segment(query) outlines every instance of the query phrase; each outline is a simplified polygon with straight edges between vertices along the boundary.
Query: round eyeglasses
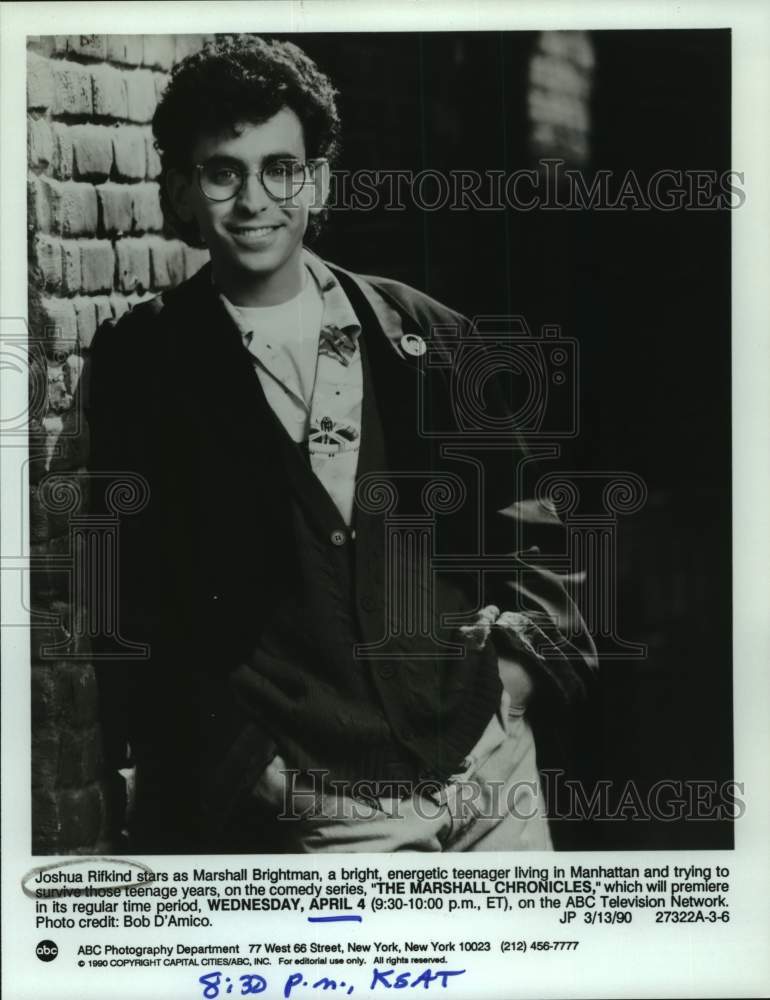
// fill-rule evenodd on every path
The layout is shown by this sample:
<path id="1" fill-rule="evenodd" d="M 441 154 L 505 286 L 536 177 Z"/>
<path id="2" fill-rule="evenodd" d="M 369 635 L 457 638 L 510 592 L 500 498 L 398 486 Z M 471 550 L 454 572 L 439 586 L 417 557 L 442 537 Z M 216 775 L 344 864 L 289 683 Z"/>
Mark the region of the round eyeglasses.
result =
<path id="1" fill-rule="evenodd" d="M 292 159 L 280 159 L 268 161 L 256 172 L 265 191 L 272 200 L 279 201 L 286 201 L 297 195 L 307 183 L 317 165 L 326 162 L 323 158 L 319 158 L 304 162 Z M 227 201 L 237 196 L 243 187 L 247 176 L 251 172 L 237 165 L 216 160 L 195 165 L 200 190 L 207 199 L 216 202 Z"/>

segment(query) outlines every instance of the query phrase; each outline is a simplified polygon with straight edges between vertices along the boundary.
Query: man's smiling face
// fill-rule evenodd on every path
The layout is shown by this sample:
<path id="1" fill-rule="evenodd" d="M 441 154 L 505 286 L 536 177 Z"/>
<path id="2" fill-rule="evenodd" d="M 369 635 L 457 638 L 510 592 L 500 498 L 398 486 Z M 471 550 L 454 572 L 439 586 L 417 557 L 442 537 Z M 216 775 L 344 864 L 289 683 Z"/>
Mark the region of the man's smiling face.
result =
<path id="1" fill-rule="evenodd" d="M 192 149 L 192 164 L 212 164 L 223 169 L 245 172 L 243 187 L 234 197 L 223 201 L 210 201 L 200 189 L 196 169 L 187 177 L 179 173 L 170 181 L 172 198 L 181 217 L 194 217 L 211 255 L 215 280 L 228 297 L 238 305 L 272 304 L 287 300 L 300 290 L 302 282 L 301 259 L 302 243 L 312 205 L 320 206 L 322 195 L 310 174 L 303 188 L 288 200 L 275 200 L 261 184 L 260 170 L 278 161 L 294 160 L 304 164 L 307 158 L 302 125 L 297 115 L 289 108 L 284 108 L 262 124 L 241 123 L 234 133 L 201 136 Z"/>

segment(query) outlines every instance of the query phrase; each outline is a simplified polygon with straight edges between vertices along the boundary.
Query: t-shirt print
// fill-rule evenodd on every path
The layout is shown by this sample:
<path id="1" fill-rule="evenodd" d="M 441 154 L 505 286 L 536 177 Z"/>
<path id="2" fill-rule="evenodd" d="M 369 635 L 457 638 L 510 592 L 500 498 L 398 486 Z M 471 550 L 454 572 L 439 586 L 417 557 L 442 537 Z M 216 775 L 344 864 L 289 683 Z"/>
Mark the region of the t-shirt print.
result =
<path id="1" fill-rule="evenodd" d="M 349 330 L 342 330 L 330 323 L 322 328 L 319 345 L 315 387 L 312 399 L 308 443 L 308 450 L 312 468 L 336 504 L 347 524 L 352 520 L 353 492 L 350 488 L 355 479 L 360 446 L 362 399 L 362 380 L 361 357 L 357 339 Z"/>

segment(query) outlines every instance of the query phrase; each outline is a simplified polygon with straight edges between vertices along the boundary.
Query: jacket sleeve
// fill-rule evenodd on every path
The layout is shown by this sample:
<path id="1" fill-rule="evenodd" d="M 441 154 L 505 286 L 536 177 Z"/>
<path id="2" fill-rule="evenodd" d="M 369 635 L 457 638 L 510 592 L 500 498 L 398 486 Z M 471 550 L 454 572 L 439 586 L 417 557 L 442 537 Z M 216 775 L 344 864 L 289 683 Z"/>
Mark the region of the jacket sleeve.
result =
<path id="1" fill-rule="evenodd" d="M 121 656 L 121 641 L 153 646 L 152 628 L 154 591 L 147 547 L 141 540 L 147 536 L 147 511 L 124 515 L 116 514 L 111 497 L 141 487 L 146 478 L 147 444 L 143 434 L 142 406 L 137 405 L 137 372 L 133 360 L 137 352 L 128 348 L 133 326 L 128 317 L 121 321 L 108 320 L 96 332 L 86 356 L 77 400 L 87 424 L 89 445 L 87 464 L 89 484 L 89 509 L 91 516 L 105 516 L 116 519 L 117 544 L 111 579 L 91 578 L 87 598 L 92 605 L 92 613 L 105 625 L 111 618 L 116 634 L 96 634 L 91 641 L 98 689 L 103 748 L 109 773 L 130 764 L 130 747 L 134 747 L 137 700 L 140 696 L 141 677 L 146 676 L 147 660 Z"/>
<path id="2" fill-rule="evenodd" d="M 403 317 L 420 327 L 430 346 L 424 360 L 440 359 L 438 381 L 432 382 L 435 426 L 445 426 L 452 449 L 466 441 L 482 458 L 484 479 L 478 504 L 460 512 L 458 537 L 467 533 L 469 517 L 482 519 L 484 555 L 506 559 L 506 571 L 485 573 L 484 602 L 511 614 L 516 628 L 493 628 L 489 631 L 500 655 L 514 659 L 532 678 L 536 702 L 543 708 L 549 705 L 573 706 L 585 699 L 598 667 L 595 645 L 577 606 L 566 586 L 577 581 L 571 575 L 560 575 L 547 567 L 548 561 L 566 555 L 566 528 L 551 506 L 532 497 L 521 496 L 518 471 L 528 455 L 528 447 L 513 418 L 515 400 L 509 399 L 499 370 L 474 322 L 405 284 L 367 275 L 362 283 L 373 288 L 388 306 L 377 308 L 376 298 L 368 296 L 389 339 L 398 344 Z M 462 404 L 471 397 L 477 409 L 482 396 L 487 426 L 505 430 L 493 440 L 482 428 L 470 426 L 461 419 Z M 473 387 L 463 382 L 464 371 L 480 375 Z M 447 461 L 437 454 L 435 468 Z"/>
<path id="3" fill-rule="evenodd" d="M 471 433 L 484 457 L 484 480 L 477 510 L 484 523 L 484 552 L 495 560 L 505 556 L 505 569 L 485 574 L 484 601 L 501 611 L 500 625 L 491 627 L 491 636 L 500 656 L 512 659 L 528 673 L 534 685 L 532 697 L 542 708 L 549 704 L 572 708 L 586 698 L 596 674 L 598 664 L 596 648 L 570 590 L 582 583 L 576 574 L 547 568 L 556 564 L 563 566 L 567 554 L 566 527 L 549 501 L 520 495 L 523 463 L 530 457 L 527 443 L 515 425 L 516 399 L 509 399 L 500 371 L 472 322 L 454 313 L 449 324 L 434 315 L 429 317 L 432 343 L 442 350 L 441 329 L 453 325 L 474 356 L 471 363 L 466 362 L 467 371 L 496 374 L 483 382 L 483 397 L 486 414 L 492 427 L 505 429 L 503 434 L 483 440 L 483 431 Z M 455 415 L 458 386 L 450 383 L 447 390 Z M 455 424 L 453 433 L 463 429 Z"/>
<path id="4" fill-rule="evenodd" d="M 497 605 L 502 612 L 498 628 L 493 628 L 493 639 L 501 656 L 511 658 L 528 672 L 534 684 L 534 697 L 541 701 L 555 701 L 566 707 L 578 704 L 588 696 L 598 665 L 596 648 L 577 605 L 566 586 L 578 582 L 573 575 L 560 575 L 542 563 L 548 553 L 561 554 L 565 532 L 563 524 L 556 515 L 543 509 L 537 500 L 516 501 L 505 509 L 497 512 L 495 547 L 511 559 L 510 569 L 496 578 L 488 587 L 485 596 L 488 602 Z M 510 550 L 510 541 L 526 539 L 526 548 Z"/>

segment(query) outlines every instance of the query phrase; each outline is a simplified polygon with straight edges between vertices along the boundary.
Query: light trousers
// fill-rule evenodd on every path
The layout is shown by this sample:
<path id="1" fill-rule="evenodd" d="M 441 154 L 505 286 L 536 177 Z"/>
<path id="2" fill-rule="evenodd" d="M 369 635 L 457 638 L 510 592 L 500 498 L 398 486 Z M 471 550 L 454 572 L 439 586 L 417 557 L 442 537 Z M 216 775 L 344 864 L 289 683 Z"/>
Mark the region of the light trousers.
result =
<path id="1" fill-rule="evenodd" d="M 443 786 L 418 788 L 410 798 L 383 796 L 367 803 L 338 791 L 319 793 L 316 788 L 298 785 L 284 760 L 276 755 L 263 773 L 253 791 L 262 811 L 273 811 L 288 850 L 297 853 L 318 853 L 418 851 L 427 852 L 553 850 L 538 773 L 534 737 L 525 716 L 511 709 L 509 696 L 505 692 L 499 709 L 462 765 L 464 769 Z"/>

